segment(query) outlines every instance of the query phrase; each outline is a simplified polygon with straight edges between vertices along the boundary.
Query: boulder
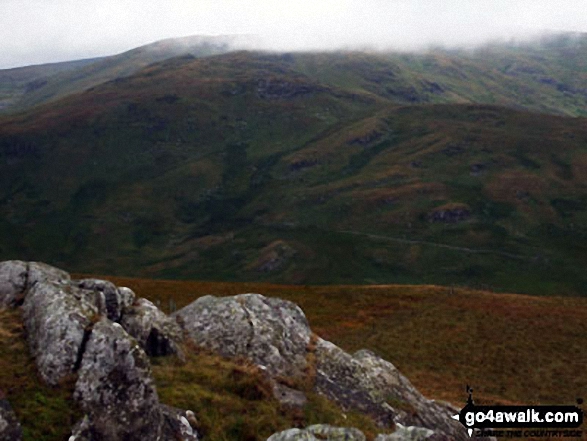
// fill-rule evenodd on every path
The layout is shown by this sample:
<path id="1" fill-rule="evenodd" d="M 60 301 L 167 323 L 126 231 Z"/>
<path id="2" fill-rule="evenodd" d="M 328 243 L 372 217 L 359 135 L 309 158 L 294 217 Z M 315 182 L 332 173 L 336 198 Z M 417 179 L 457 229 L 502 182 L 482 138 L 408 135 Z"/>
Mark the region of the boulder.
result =
<path id="1" fill-rule="evenodd" d="M 103 318 L 93 328 L 85 349 L 75 388 L 74 396 L 87 416 L 92 439 L 104 441 L 124 440 L 129 441 L 148 441 L 161 439 L 163 416 L 161 412 L 148 358 L 135 339 L 128 335 L 120 325 Z"/>
<path id="2" fill-rule="evenodd" d="M 83 279 L 81 280 L 73 281 L 72 284 L 82 289 L 100 293 L 103 295 L 107 318 L 116 322 L 120 320 L 124 310 L 132 305 L 135 299 L 135 295 L 133 291 L 128 288 L 118 288 L 112 283 L 108 281 L 96 279 Z"/>
<path id="3" fill-rule="evenodd" d="M 80 302 L 73 293 L 74 289 L 69 285 L 51 281 L 38 281 L 29 289 L 23 304 L 23 317 L 28 336 L 29 345 L 42 378 L 50 385 L 55 385 L 62 379 L 77 368 L 91 319 L 99 311 L 92 304 Z"/>
<path id="4" fill-rule="evenodd" d="M 271 435 L 266 441 L 318 441 L 322 440 L 333 441 L 366 441 L 365 435 L 360 430 L 353 428 L 336 427 L 328 425 L 317 424 L 310 426 L 305 429 L 290 429 Z"/>
<path id="5" fill-rule="evenodd" d="M 7 307 L 12 307 L 16 306 L 19 300 L 24 294 L 26 286 L 28 269 L 27 268 L 27 263 L 16 260 L 0 262 L 0 308 Z"/>
<path id="6" fill-rule="evenodd" d="M 179 343 L 182 338 L 182 331 L 177 322 L 169 317 L 156 307 L 153 303 L 148 300 L 140 298 L 132 307 L 127 308 L 120 322 L 124 329 L 139 342 L 141 346 L 149 356 L 162 356 L 180 353 Z"/>
<path id="7" fill-rule="evenodd" d="M 22 429 L 8 401 L 4 399 L 0 399 L 0 441 L 20 441 L 22 438 Z"/>
<path id="8" fill-rule="evenodd" d="M 202 297 L 174 314 L 178 321 L 195 343 L 216 351 L 226 356 L 245 356 L 258 365 L 263 366 L 271 376 L 302 377 L 306 363 L 306 355 L 311 333 L 306 317 L 300 308 L 292 302 L 274 298 L 267 298 L 258 294 L 242 294 L 231 297 L 220 297 L 208 296 Z"/>

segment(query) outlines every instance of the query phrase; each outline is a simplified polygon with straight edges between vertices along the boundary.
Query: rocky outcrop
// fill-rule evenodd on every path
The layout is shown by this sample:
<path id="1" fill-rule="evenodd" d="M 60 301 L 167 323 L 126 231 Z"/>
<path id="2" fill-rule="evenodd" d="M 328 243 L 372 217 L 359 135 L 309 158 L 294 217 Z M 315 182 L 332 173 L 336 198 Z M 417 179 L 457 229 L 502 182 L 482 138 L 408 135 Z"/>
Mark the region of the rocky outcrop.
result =
<path id="1" fill-rule="evenodd" d="M 94 325 L 85 349 L 75 388 L 74 396 L 88 416 L 94 435 L 99 434 L 98 439 L 106 441 L 124 440 L 157 440 L 161 436 L 162 420 L 157 394 L 151 374 L 149 360 L 134 338 L 129 336 L 119 324 L 103 319 Z"/>
<path id="2" fill-rule="evenodd" d="M 95 279 L 71 280 L 68 273 L 45 264 L 33 262 L 10 261 L 0 263 L 0 299 L 2 306 L 16 306 L 22 302 L 23 317 L 30 348 L 42 378 L 50 385 L 56 385 L 70 374 L 78 374 L 74 396 L 86 414 L 73 428 L 71 441 L 146 440 L 173 440 L 196 441 L 199 435 L 189 421 L 195 420 L 193 413 L 161 405 L 158 400 L 148 357 L 143 347 L 153 355 L 178 354 L 182 332 L 179 326 L 151 303 L 143 299 L 135 300 L 135 294 L 129 288 L 120 288 L 107 281 Z"/>
<path id="3" fill-rule="evenodd" d="M 175 320 L 173 320 L 156 307 L 153 303 L 145 299 L 139 299 L 133 307 L 127 309 L 120 322 L 126 331 L 136 339 L 149 356 L 162 356 L 174 354 L 179 355 L 180 351 L 179 346 L 182 336 L 182 331 Z"/>
<path id="4" fill-rule="evenodd" d="M 464 440 L 468 438 L 463 426 L 450 417 L 457 412 L 447 405 L 426 399 L 413 386 L 392 364 L 365 350 L 350 355 L 335 345 L 319 338 L 315 345 L 310 345 L 311 330 L 301 309 L 292 303 L 284 300 L 267 298 L 257 294 L 246 294 L 221 298 L 209 296 L 202 297 L 176 313 L 176 317 L 196 344 L 204 346 L 228 356 L 245 356 L 264 369 L 271 377 L 303 376 L 308 372 L 315 372 L 315 390 L 336 402 L 345 409 L 359 411 L 370 415 L 383 427 L 392 427 L 396 423 L 406 426 L 418 426 L 434 431 L 437 439 Z M 283 394 L 285 402 L 291 391 L 284 389 Z M 273 392 L 279 400 L 279 389 Z"/>
<path id="5" fill-rule="evenodd" d="M 0 399 L 0 441 L 20 441 L 22 438 L 22 429 L 8 401 L 4 399 Z"/>
<path id="6" fill-rule="evenodd" d="M 366 437 L 362 432 L 355 428 L 334 427 L 334 426 L 318 424 L 302 429 L 295 428 L 274 434 L 267 439 L 267 441 L 318 441 L 322 440 L 333 441 L 365 441 Z"/>
<path id="7" fill-rule="evenodd" d="M 232 297 L 220 297 L 208 296 L 202 297 L 174 314 L 196 344 L 216 351 L 226 356 L 245 356 L 258 365 L 263 366 L 271 376 L 302 377 L 306 365 L 306 353 L 311 333 L 307 319 L 301 309 L 291 302 L 273 298 L 267 298 L 258 294 L 242 294 Z"/>
<path id="8" fill-rule="evenodd" d="M 327 90 L 326 88 L 316 84 L 300 82 L 293 82 L 276 79 L 259 79 L 257 83 L 257 95 L 262 99 L 269 99 L 273 100 L 278 99 L 292 99 L 300 96 L 318 93 Z"/>
<path id="9" fill-rule="evenodd" d="M 35 284 L 27 293 L 23 306 L 23 317 L 31 351 L 36 360 L 37 366 L 42 377 L 48 384 L 55 385 L 67 375 L 75 370 L 85 336 L 91 322 L 91 317 L 99 312 L 96 307 L 88 303 L 79 301 L 73 293 L 73 287 L 55 282 L 41 282 Z"/>
<path id="10" fill-rule="evenodd" d="M 321 392 L 344 408 L 360 410 L 371 415 L 384 426 L 395 422 L 407 426 L 417 426 L 430 429 L 452 439 L 467 439 L 461 424 L 451 419 L 457 411 L 444 404 L 426 399 L 393 365 L 367 350 L 358 351 L 352 357 L 328 341 L 320 340 L 317 345 L 316 353 L 317 369 L 316 388 Z"/>
<path id="11" fill-rule="evenodd" d="M 291 387 L 295 384 L 312 384 L 315 390 L 336 402 L 344 409 L 360 411 L 370 415 L 382 426 L 399 428 L 393 435 L 380 435 L 379 440 L 468 440 L 463 426 L 451 418 L 457 411 L 448 405 L 428 400 L 390 363 L 365 350 L 350 355 L 335 345 L 313 335 L 302 310 L 291 302 L 255 294 L 243 294 L 231 297 L 203 296 L 169 318 L 146 299 L 137 299 L 131 290 L 98 279 L 71 280 L 67 273 L 44 264 L 12 261 L 0 263 L 0 298 L 5 306 L 16 306 L 22 302 L 23 316 L 31 349 L 42 377 L 48 383 L 54 385 L 70 374 L 77 374 L 74 396 L 86 415 L 74 428 L 70 441 L 147 440 L 197 440 L 195 417 L 192 413 L 161 405 L 153 382 L 148 355 L 178 354 L 182 336 L 185 332 L 199 345 L 229 356 L 245 356 L 261 368 L 272 384 L 274 396 L 286 407 L 302 409 L 307 399 L 303 392 Z M 271 440 L 324 439 L 363 440 L 364 436 L 358 430 L 317 425 L 303 430 L 294 429 L 273 435 Z"/>

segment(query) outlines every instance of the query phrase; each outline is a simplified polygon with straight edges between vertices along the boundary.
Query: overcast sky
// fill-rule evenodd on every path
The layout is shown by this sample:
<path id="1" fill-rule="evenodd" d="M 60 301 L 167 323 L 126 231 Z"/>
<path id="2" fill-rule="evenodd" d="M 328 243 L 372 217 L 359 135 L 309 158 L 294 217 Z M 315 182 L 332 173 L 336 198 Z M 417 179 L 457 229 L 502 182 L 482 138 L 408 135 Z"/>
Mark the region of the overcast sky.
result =
<path id="1" fill-rule="evenodd" d="M 410 49 L 436 45 L 473 45 L 492 39 L 523 38 L 542 30 L 587 32 L 587 0 L 272 0 L 0 0 L 0 68 L 92 57 L 117 53 L 164 38 L 195 35 L 251 34 L 260 36 L 267 45 L 276 49 L 330 49 L 342 47 L 362 47 Z"/>

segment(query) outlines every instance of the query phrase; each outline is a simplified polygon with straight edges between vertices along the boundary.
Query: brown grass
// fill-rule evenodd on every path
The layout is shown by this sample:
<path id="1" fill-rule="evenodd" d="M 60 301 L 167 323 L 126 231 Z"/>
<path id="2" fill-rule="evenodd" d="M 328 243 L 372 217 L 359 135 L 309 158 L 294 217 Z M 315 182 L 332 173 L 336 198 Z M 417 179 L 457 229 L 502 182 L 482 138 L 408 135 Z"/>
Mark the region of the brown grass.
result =
<path id="1" fill-rule="evenodd" d="M 225 296 L 252 291 L 297 302 L 304 310 L 314 331 L 321 337 L 332 341 L 350 352 L 367 347 L 393 363 L 429 398 L 448 400 L 459 407 L 466 399 L 465 384 L 474 385 L 476 400 L 485 403 L 516 403 L 553 404 L 574 403 L 577 397 L 584 397 L 587 390 L 587 349 L 582 340 L 587 333 L 587 299 L 514 295 L 430 286 L 330 286 L 326 287 L 290 286 L 250 283 L 164 281 L 124 278 L 109 278 L 116 283 L 129 286 L 140 295 L 159 302 L 164 309 L 172 298 L 179 308 L 206 294 Z"/>

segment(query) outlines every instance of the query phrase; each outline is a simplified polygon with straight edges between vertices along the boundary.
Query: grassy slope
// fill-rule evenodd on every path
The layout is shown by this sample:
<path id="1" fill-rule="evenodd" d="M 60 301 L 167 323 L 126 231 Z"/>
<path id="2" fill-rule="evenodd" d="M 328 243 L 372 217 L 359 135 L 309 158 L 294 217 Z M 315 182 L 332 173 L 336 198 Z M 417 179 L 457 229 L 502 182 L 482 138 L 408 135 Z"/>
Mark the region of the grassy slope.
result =
<path id="1" fill-rule="evenodd" d="M 0 70 L 0 90 L 6 97 L 4 112 L 14 113 L 73 94 L 82 92 L 105 82 L 128 76 L 139 71 L 152 63 L 179 56 L 188 56 L 201 57 L 226 52 L 231 41 L 231 37 L 188 37 L 164 40 L 137 48 L 123 53 L 98 59 L 51 65 L 27 67 L 8 70 Z"/>
<path id="2" fill-rule="evenodd" d="M 587 377 L 584 373 L 587 351 L 581 339 L 587 330 L 587 301 L 581 298 L 539 297 L 427 286 L 295 286 L 247 283 L 172 281 L 115 277 L 107 277 L 117 284 L 131 287 L 139 295 L 149 298 L 168 311 L 170 306 L 181 308 L 203 295 L 233 295 L 246 292 L 255 292 L 290 300 L 300 305 L 306 314 L 315 333 L 351 352 L 367 347 L 395 364 L 426 396 L 451 402 L 458 406 L 465 403 L 464 385 L 469 383 L 474 387 L 477 401 L 481 403 L 559 404 L 572 403 L 587 391 Z"/>
<path id="3" fill-rule="evenodd" d="M 0 70 L 0 113 L 7 112 L 15 106 L 25 93 L 31 93 L 36 89 L 45 86 L 51 77 L 71 71 L 80 69 L 87 65 L 96 61 L 94 58 L 89 60 L 83 60 L 30 66 L 21 68 L 5 69 Z"/>
<path id="4" fill-rule="evenodd" d="M 241 52 L 198 60 L 178 57 L 149 67 L 131 77 L 114 81 L 23 114 L 0 120 L 0 213 L 1 257 L 43 260 L 81 271 L 172 277 L 312 283 L 432 283 L 490 287 L 499 290 L 535 293 L 584 294 L 587 211 L 585 180 L 587 129 L 583 118 L 564 118 L 479 105 L 431 104 L 398 107 L 391 102 L 404 95 L 385 96 L 395 79 L 416 80 L 401 67 L 390 80 L 377 78 L 393 63 L 383 56 L 358 54 L 286 55 Z M 468 216 L 456 223 L 432 222 L 436 212 L 464 209 Z M 414 65 L 425 55 L 403 62 Z M 442 97 L 432 89 L 425 96 Z M 474 94 L 461 101 L 482 99 Z M 488 57 L 478 57 L 476 68 Z"/>

